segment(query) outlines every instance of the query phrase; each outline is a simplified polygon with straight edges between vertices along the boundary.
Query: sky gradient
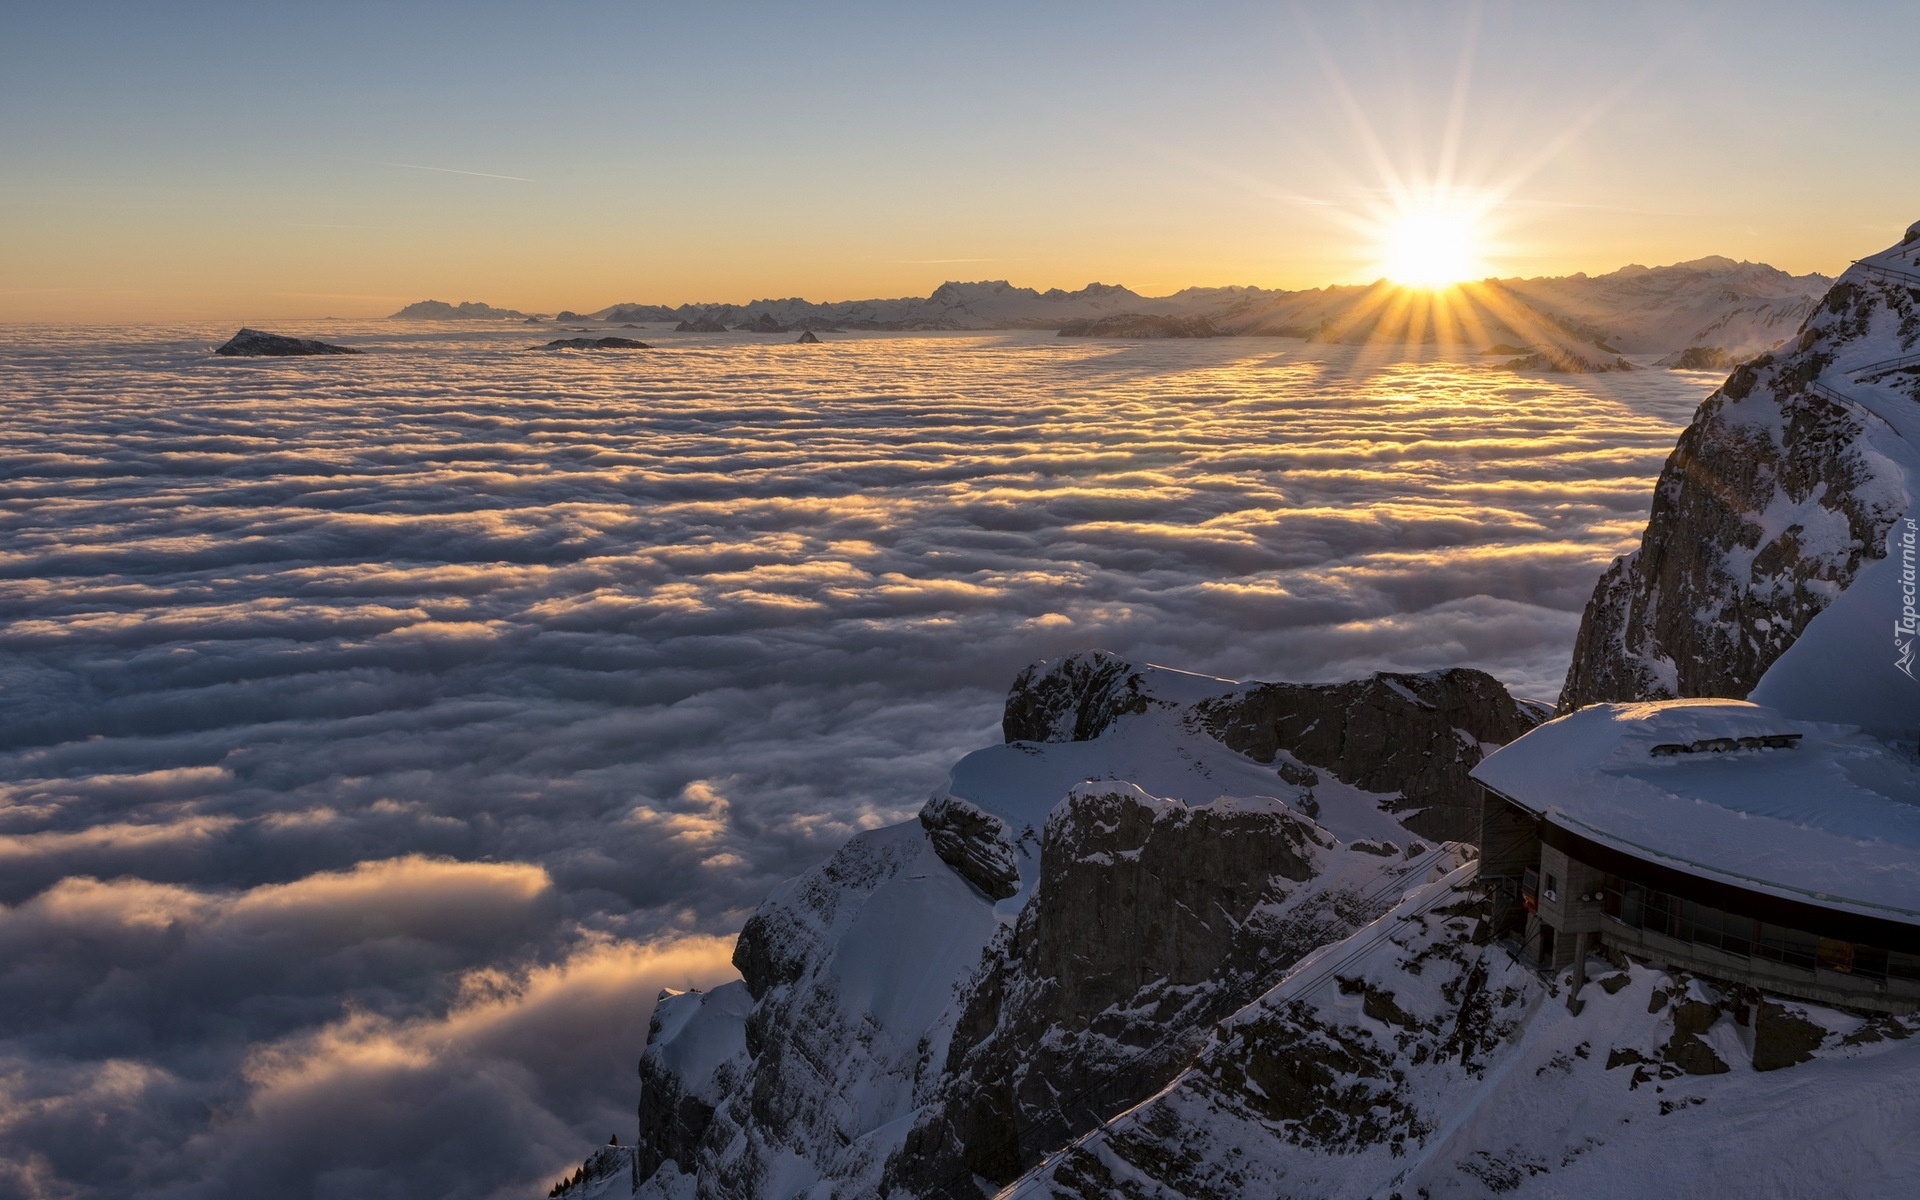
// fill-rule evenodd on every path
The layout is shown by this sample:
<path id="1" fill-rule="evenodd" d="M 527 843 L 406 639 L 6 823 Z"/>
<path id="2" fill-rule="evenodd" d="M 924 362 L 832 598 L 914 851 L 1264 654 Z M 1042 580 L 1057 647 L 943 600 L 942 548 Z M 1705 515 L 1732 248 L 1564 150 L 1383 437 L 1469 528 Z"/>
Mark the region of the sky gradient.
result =
<path id="1" fill-rule="evenodd" d="M 1919 217 L 1920 166 L 1907 151 L 1920 85 L 1907 57 L 1920 38 L 1920 8 L 1859 4 L 971 4 L 967 6 L 570 4 L 64 4 L 11 11 L 0 50 L 0 321 L 379 315 L 415 298 L 474 299 L 533 310 L 796 295 L 823 300 L 925 293 L 943 279 L 1003 278 L 1038 288 L 1118 281 L 1150 294 L 1197 283 L 1305 287 L 1375 278 L 1380 259 L 1369 215 L 1391 205 L 1394 188 L 1456 187 L 1492 199 L 1487 267 L 1498 275 L 1591 272 L 1717 253 L 1830 273 Z"/>

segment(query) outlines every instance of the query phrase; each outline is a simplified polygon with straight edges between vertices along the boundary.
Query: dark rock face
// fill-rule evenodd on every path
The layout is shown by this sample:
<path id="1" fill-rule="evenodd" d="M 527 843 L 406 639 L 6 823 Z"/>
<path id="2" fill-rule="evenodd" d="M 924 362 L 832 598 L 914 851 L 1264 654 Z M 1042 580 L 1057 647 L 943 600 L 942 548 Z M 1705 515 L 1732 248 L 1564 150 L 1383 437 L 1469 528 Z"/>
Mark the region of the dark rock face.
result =
<path id="1" fill-rule="evenodd" d="M 1148 339 L 1169 338 L 1207 338 L 1226 335 L 1207 318 L 1198 316 L 1188 317 L 1129 314 L 1118 314 L 1092 319 L 1072 321 L 1059 329 L 1058 335 L 1064 337 L 1094 337 Z"/>
<path id="2" fill-rule="evenodd" d="M 800 337 L 796 340 L 796 344 L 819 344 L 821 340 L 815 334 L 812 330 L 807 330 L 802 333 Z"/>
<path id="3" fill-rule="evenodd" d="M 1566 347 L 1549 347 L 1507 362 L 1506 366 L 1511 370 L 1582 374 L 1634 370 L 1633 364 L 1618 356 L 1595 355 Z"/>
<path id="4" fill-rule="evenodd" d="M 640 1094 L 634 1169 L 636 1180 L 649 1177 L 669 1161 L 691 1167 L 713 1118 L 715 1107 L 687 1091 L 678 1075 L 664 1065 L 656 1055 L 643 1055 L 639 1064 Z M 650 1044 L 660 1035 L 660 1020 L 657 1010 L 648 1030 Z"/>
<path id="5" fill-rule="evenodd" d="M 316 340 L 291 337 L 247 328 L 243 328 L 228 341 L 213 352 L 220 356 L 307 356 L 357 354 L 361 351 Z"/>
<path id="6" fill-rule="evenodd" d="M 1660 365 L 1679 370 L 1731 370 L 1736 361 L 1733 357 L 1717 347 L 1703 346 L 1694 346 L 1660 360 Z"/>
<path id="7" fill-rule="evenodd" d="M 1532 728 L 1545 714 L 1514 700 L 1497 680 L 1476 669 L 1458 668 L 1416 675 L 1385 674 L 1337 685 L 1263 684 L 1195 706 L 1195 718 L 1216 740 L 1259 761 L 1271 762 L 1282 750 L 1346 783 L 1369 791 L 1402 794 L 1397 811 L 1419 810 L 1401 818 L 1412 830 L 1436 838 L 1470 840 L 1478 835 L 1479 791 L 1467 774 L 1484 756 L 1483 746 L 1505 744 Z"/>
<path id="8" fill-rule="evenodd" d="M 1012 742 L 1082 742 L 1148 720 L 1202 753 L 1242 753 L 1275 765 L 1270 795 L 1191 807 L 1118 781 L 1080 783 L 1056 805 L 1038 835 L 968 800 L 937 795 L 913 824 L 860 834 L 829 861 L 775 890 L 737 939 L 739 1054 L 708 1083 L 647 1085 L 646 1163 L 705 1200 L 784 1195 L 780 1164 L 806 1159 L 838 1195 L 974 1199 L 974 1177 L 1010 1181 L 1044 1154 L 1163 1087 L 1193 1058 L 1213 1023 L 1249 1004 L 1301 957 L 1377 918 L 1433 866 L 1424 844 L 1339 844 L 1308 817 L 1311 790 L 1330 772 L 1390 795 L 1404 788 L 1427 810 L 1478 759 L 1480 742 L 1507 741 L 1539 717 L 1479 671 L 1379 677 L 1339 686 L 1247 685 L 1138 665 L 1092 650 L 1033 665 L 1010 690 L 1003 728 Z M 901 974 L 871 975 L 874 951 L 848 931 L 891 916 L 907 895 L 951 888 L 927 942 L 970 940 L 964 955 L 940 957 L 933 986 L 920 981 L 913 948 L 894 944 L 883 955 Z M 892 1027 L 864 997 L 906 990 L 939 997 L 918 1025 Z M 1385 991 L 1365 998 L 1365 1013 L 1391 1024 L 1411 1020 L 1409 1006 Z M 1025 896 L 1010 926 L 990 902 Z M 1377 775 L 1362 760 L 1377 750 L 1391 766 Z"/>
<path id="9" fill-rule="evenodd" d="M 637 340 L 616 336 L 606 336 L 598 338 L 582 337 L 557 339 L 538 348 L 551 350 L 557 349 L 603 350 L 614 349 L 652 349 L 650 345 Z"/>
<path id="10" fill-rule="evenodd" d="M 1864 561 L 1877 555 L 1907 499 L 1897 469 L 1865 451 L 1866 411 L 1809 387 L 1832 360 L 1835 347 L 1868 335 L 1878 319 L 1920 337 L 1920 303 L 1910 290 L 1884 281 L 1843 279 L 1832 288 L 1792 350 L 1743 363 L 1701 407 L 1662 469 L 1640 550 L 1616 560 L 1602 576 L 1586 608 L 1559 706 L 1563 713 L 1594 702 L 1687 697 L 1744 698 L 1807 626 L 1852 581 Z"/>
<path id="11" fill-rule="evenodd" d="M 1006 741 L 1061 742 L 1091 740 L 1124 715 L 1146 712 L 1152 702 L 1143 689 L 1143 677 L 1132 664 L 1107 651 L 1089 650 L 1030 665 L 1020 673 L 1008 695 L 1003 718 L 1003 734 Z"/>
<path id="12" fill-rule="evenodd" d="M 1752 1064 L 1755 1071 L 1770 1071 L 1787 1067 L 1811 1060 L 1826 1038 L 1826 1030 L 1803 1016 L 1777 1003 L 1763 1000 L 1756 1004 Z"/>
<path id="13" fill-rule="evenodd" d="M 964 801 L 950 796 L 937 796 L 922 808 L 918 818 L 939 857 L 984 894 L 995 901 L 1015 895 L 1019 887 L 1019 873 L 1013 839 L 1005 821 Z"/>
<path id="14" fill-rule="evenodd" d="M 716 333 L 727 332 L 727 326 L 721 321 L 710 316 L 680 321 L 674 328 L 679 332 Z"/>
<path id="15" fill-rule="evenodd" d="M 493 320 L 525 318 L 528 314 L 515 310 L 495 307 L 488 304 L 470 301 L 451 304 L 435 300 L 427 300 L 411 304 L 391 315 L 390 319 L 461 320 Z"/>
<path id="16" fill-rule="evenodd" d="M 1256 911 L 1314 876 L 1320 831 L 1283 808 L 1186 807 L 1123 785 L 1087 784 L 1053 812 L 1044 832 L 1041 879 L 1014 927 L 989 951 L 989 962 L 968 993 L 951 1044 L 941 1093 L 889 1166 L 882 1194 L 897 1186 L 919 1197 L 977 1197 L 971 1174 L 1005 1183 L 1038 1160 L 1040 1155 L 1157 1089 L 1191 1055 L 1209 1023 L 1244 1005 L 1276 968 L 1325 941 L 1329 930 L 1312 919 L 1260 920 Z M 1189 1030 L 1189 1037 L 1167 1039 L 1168 1030 Z"/>

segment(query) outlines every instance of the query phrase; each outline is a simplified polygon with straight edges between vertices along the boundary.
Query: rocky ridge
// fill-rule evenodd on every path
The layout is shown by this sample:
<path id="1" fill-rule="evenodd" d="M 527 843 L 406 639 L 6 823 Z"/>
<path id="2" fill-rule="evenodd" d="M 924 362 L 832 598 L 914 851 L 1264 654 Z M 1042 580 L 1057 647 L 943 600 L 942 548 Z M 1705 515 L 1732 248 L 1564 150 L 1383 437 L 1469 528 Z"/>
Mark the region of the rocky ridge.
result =
<path id="1" fill-rule="evenodd" d="M 1902 1077 L 1920 1064 L 1915 1019 L 1865 1018 L 1768 998 L 1622 958 L 1588 984 L 1579 1016 L 1562 1004 L 1563 981 L 1542 978 L 1484 938 L 1483 907 L 1469 865 L 1413 891 L 1382 920 L 1305 960 L 1288 978 L 1214 1028 L 1191 1063 L 1162 1091 L 1061 1150 L 1010 1190 L 1021 1198 L 1196 1200 L 1229 1197 L 1445 1197 L 1685 1194 L 1694 1197 L 1827 1194 L 1894 1198 L 1913 1185 L 1909 1149 L 1894 1129 L 1920 1112 Z"/>
<path id="2" fill-rule="evenodd" d="M 1709 258 L 1663 267 L 1630 267 L 1605 275 L 1480 281 L 1461 285 L 1441 299 L 1385 281 L 1293 291 L 1242 286 L 1188 288 L 1164 297 L 1147 297 L 1122 286 L 1095 282 L 1077 290 L 1024 288 L 1003 280 L 945 282 L 924 297 L 815 302 L 796 297 L 754 300 L 743 304 L 613 304 L 589 315 L 603 322 L 661 323 L 685 332 L 789 332 L 837 329 L 930 331 L 1050 328 L 1083 336 L 1281 336 L 1349 343 L 1392 341 L 1483 346 L 1498 341 L 1523 348 L 1566 370 L 1587 363 L 1611 364 L 1622 354 L 1665 354 L 1708 345 L 1740 358 L 1770 349 L 1791 335 L 1832 280 L 1817 275 L 1793 276 L 1764 265 Z M 439 319 L 525 315 L 483 305 L 422 302 L 393 315 Z"/>
<path id="3" fill-rule="evenodd" d="M 1429 760 L 1462 761 L 1538 719 L 1478 671 L 1388 677 L 1325 688 L 1241 684 L 1128 663 L 1096 651 L 1029 668 L 1008 696 L 1005 744 L 968 756 L 913 822 L 857 836 L 827 863 L 778 889 L 747 924 L 735 948 L 741 983 L 661 999 L 642 1066 L 640 1196 L 740 1197 L 950 1194 L 944 1173 L 1013 1178 L 1050 1147 L 1163 1085 L 1197 1048 L 1195 1031 L 1237 1009 L 1298 958 L 1372 920 L 1437 863 L 1462 853 L 1418 838 L 1391 810 L 1427 811 L 1435 778 Z M 1414 792 L 1369 791 L 1340 778 L 1341 748 L 1380 743 L 1392 723 L 1415 752 L 1367 775 L 1369 786 L 1388 789 L 1402 773 Z M 1294 737 L 1293 715 L 1317 702 L 1322 722 L 1348 726 L 1347 736 Z M 1326 776 L 1288 750 L 1293 740 L 1328 758 Z M 1213 727 L 1257 750 L 1257 757 L 1229 747 Z"/>

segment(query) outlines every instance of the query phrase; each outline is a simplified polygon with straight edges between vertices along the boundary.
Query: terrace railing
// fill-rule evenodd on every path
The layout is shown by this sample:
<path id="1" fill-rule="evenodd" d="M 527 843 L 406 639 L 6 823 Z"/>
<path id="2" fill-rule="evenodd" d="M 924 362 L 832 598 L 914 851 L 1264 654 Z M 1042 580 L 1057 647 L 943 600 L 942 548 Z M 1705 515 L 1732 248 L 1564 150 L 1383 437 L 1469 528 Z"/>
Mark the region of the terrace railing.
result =
<path id="1" fill-rule="evenodd" d="M 1854 260 L 1853 265 L 1915 287 L 1920 287 L 1920 273 L 1886 265 L 1872 260 Z"/>
<path id="2" fill-rule="evenodd" d="M 1851 374 L 1856 381 L 1864 381 L 1869 377 L 1897 370 L 1915 367 L 1920 367 L 1920 353 L 1908 355 L 1875 362 L 1853 370 Z"/>

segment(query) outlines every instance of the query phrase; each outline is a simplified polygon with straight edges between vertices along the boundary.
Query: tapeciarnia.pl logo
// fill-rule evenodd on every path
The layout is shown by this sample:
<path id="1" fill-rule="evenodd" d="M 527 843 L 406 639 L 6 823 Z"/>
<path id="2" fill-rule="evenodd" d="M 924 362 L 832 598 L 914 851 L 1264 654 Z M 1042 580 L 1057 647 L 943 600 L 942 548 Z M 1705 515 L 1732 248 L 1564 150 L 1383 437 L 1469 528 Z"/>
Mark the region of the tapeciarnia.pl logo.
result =
<path id="1" fill-rule="evenodd" d="M 1916 641 L 1920 639 L 1920 613 L 1916 613 L 1916 595 L 1920 588 L 1916 581 L 1916 540 L 1920 530 L 1914 518 L 1905 518 L 1900 540 L 1902 565 L 1900 576 L 1901 604 L 1900 616 L 1895 625 L 1896 669 L 1917 681 L 1915 674 Z"/>

